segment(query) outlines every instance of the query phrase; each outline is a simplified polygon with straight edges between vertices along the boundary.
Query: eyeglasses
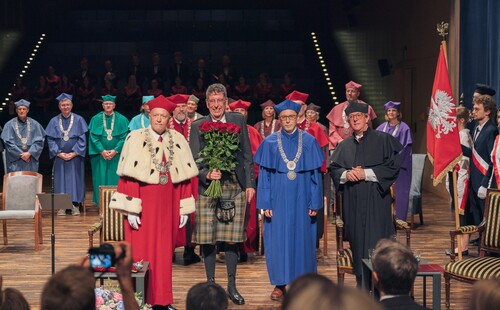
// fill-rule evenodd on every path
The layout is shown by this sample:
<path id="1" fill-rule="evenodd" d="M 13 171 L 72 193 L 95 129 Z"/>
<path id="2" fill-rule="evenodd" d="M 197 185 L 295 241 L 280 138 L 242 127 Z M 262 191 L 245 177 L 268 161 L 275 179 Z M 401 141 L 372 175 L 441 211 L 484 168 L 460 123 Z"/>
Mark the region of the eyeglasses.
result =
<path id="1" fill-rule="evenodd" d="M 296 119 L 297 115 L 282 115 L 284 116 L 279 116 L 279 119 L 282 121 L 291 120 L 291 121 L 295 119 Z"/>
<path id="2" fill-rule="evenodd" d="M 366 114 L 360 113 L 353 113 L 349 114 L 348 118 L 351 119 L 357 119 L 361 118 Z"/>
<path id="3" fill-rule="evenodd" d="M 207 100 L 209 104 L 218 103 L 225 103 L 227 99 L 225 98 L 221 99 L 213 99 Z"/>

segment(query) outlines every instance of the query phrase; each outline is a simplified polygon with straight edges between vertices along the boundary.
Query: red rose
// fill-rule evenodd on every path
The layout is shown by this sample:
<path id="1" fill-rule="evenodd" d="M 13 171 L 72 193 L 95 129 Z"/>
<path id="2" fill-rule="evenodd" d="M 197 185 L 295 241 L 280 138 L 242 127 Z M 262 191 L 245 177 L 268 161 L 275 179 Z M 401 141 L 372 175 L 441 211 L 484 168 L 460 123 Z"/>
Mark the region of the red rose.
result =
<path id="1" fill-rule="evenodd" d="M 210 122 L 202 122 L 199 127 L 199 130 L 203 132 L 206 132 L 210 130 L 209 123 Z"/>

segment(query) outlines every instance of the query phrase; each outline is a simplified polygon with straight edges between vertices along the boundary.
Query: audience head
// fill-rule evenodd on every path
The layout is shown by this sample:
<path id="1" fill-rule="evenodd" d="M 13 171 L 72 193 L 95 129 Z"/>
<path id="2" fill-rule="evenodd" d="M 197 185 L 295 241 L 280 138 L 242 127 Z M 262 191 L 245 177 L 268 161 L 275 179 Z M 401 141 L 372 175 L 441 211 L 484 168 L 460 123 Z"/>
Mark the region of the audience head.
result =
<path id="1" fill-rule="evenodd" d="M 228 305 L 228 299 L 225 290 L 219 285 L 213 282 L 202 282 L 204 283 L 199 283 L 190 288 L 187 295 L 186 304 L 186 310 L 223 310 L 227 309 Z"/>
<path id="2" fill-rule="evenodd" d="M 456 113 L 457 121 L 463 125 L 467 124 L 469 120 L 470 115 L 470 111 L 464 106 L 461 105 L 456 108 Z"/>
<path id="3" fill-rule="evenodd" d="M 487 310 L 495 308 L 500 305 L 500 278 L 495 278 L 491 279 L 479 281 L 473 286 L 472 292 L 470 296 L 471 297 L 470 301 L 469 310 Z"/>
<path id="4" fill-rule="evenodd" d="M 73 265 L 65 268 L 53 275 L 44 286 L 41 299 L 41 310 L 95 310 L 95 280 L 90 269 L 81 266 Z"/>
<path id="5" fill-rule="evenodd" d="M 382 295 L 408 295 L 416 277 L 418 269 L 418 263 L 412 251 L 406 246 L 396 241 L 388 239 L 383 239 L 378 242 L 372 257 L 373 273 L 374 280 Z"/>
<path id="6" fill-rule="evenodd" d="M 282 309 L 287 310 L 305 309 L 326 310 L 334 309 L 334 305 L 338 304 L 338 293 L 337 286 L 329 279 L 321 275 L 311 273 L 301 276 L 294 281 L 293 281 L 284 297 Z"/>
<path id="7" fill-rule="evenodd" d="M 2 289 L 3 282 L 3 278 L 4 277 L 0 276 L 0 310 L 28 310 L 31 308 L 21 292 L 17 289 L 11 288 Z"/>

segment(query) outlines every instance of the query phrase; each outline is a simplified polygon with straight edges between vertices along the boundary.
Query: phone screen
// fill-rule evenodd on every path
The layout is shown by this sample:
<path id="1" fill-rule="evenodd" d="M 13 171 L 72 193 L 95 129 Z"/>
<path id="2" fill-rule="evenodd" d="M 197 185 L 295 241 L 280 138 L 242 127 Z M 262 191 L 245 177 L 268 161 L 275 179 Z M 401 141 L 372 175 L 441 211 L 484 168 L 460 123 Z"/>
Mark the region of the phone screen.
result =
<path id="1" fill-rule="evenodd" d="M 106 269 L 112 267 L 112 258 L 110 254 L 104 254 L 98 253 L 100 254 L 90 254 L 90 259 L 91 267 L 94 268 L 104 268 Z"/>

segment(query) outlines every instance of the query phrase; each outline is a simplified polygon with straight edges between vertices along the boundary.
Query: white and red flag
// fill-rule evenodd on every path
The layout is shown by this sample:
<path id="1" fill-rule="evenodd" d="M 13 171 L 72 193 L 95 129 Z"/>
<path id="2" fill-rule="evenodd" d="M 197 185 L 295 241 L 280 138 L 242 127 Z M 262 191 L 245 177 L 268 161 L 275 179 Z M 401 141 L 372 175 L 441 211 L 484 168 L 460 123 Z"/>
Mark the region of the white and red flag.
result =
<path id="1" fill-rule="evenodd" d="M 440 49 L 431 97 L 429 115 L 427 126 L 427 151 L 431 162 L 434 166 L 433 173 L 433 182 L 434 186 L 441 182 L 442 178 L 459 162 L 462 156 L 459 134 L 456 117 L 456 108 L 452 92 L 445 55 L 445 47 L 442 43 Z"/>

